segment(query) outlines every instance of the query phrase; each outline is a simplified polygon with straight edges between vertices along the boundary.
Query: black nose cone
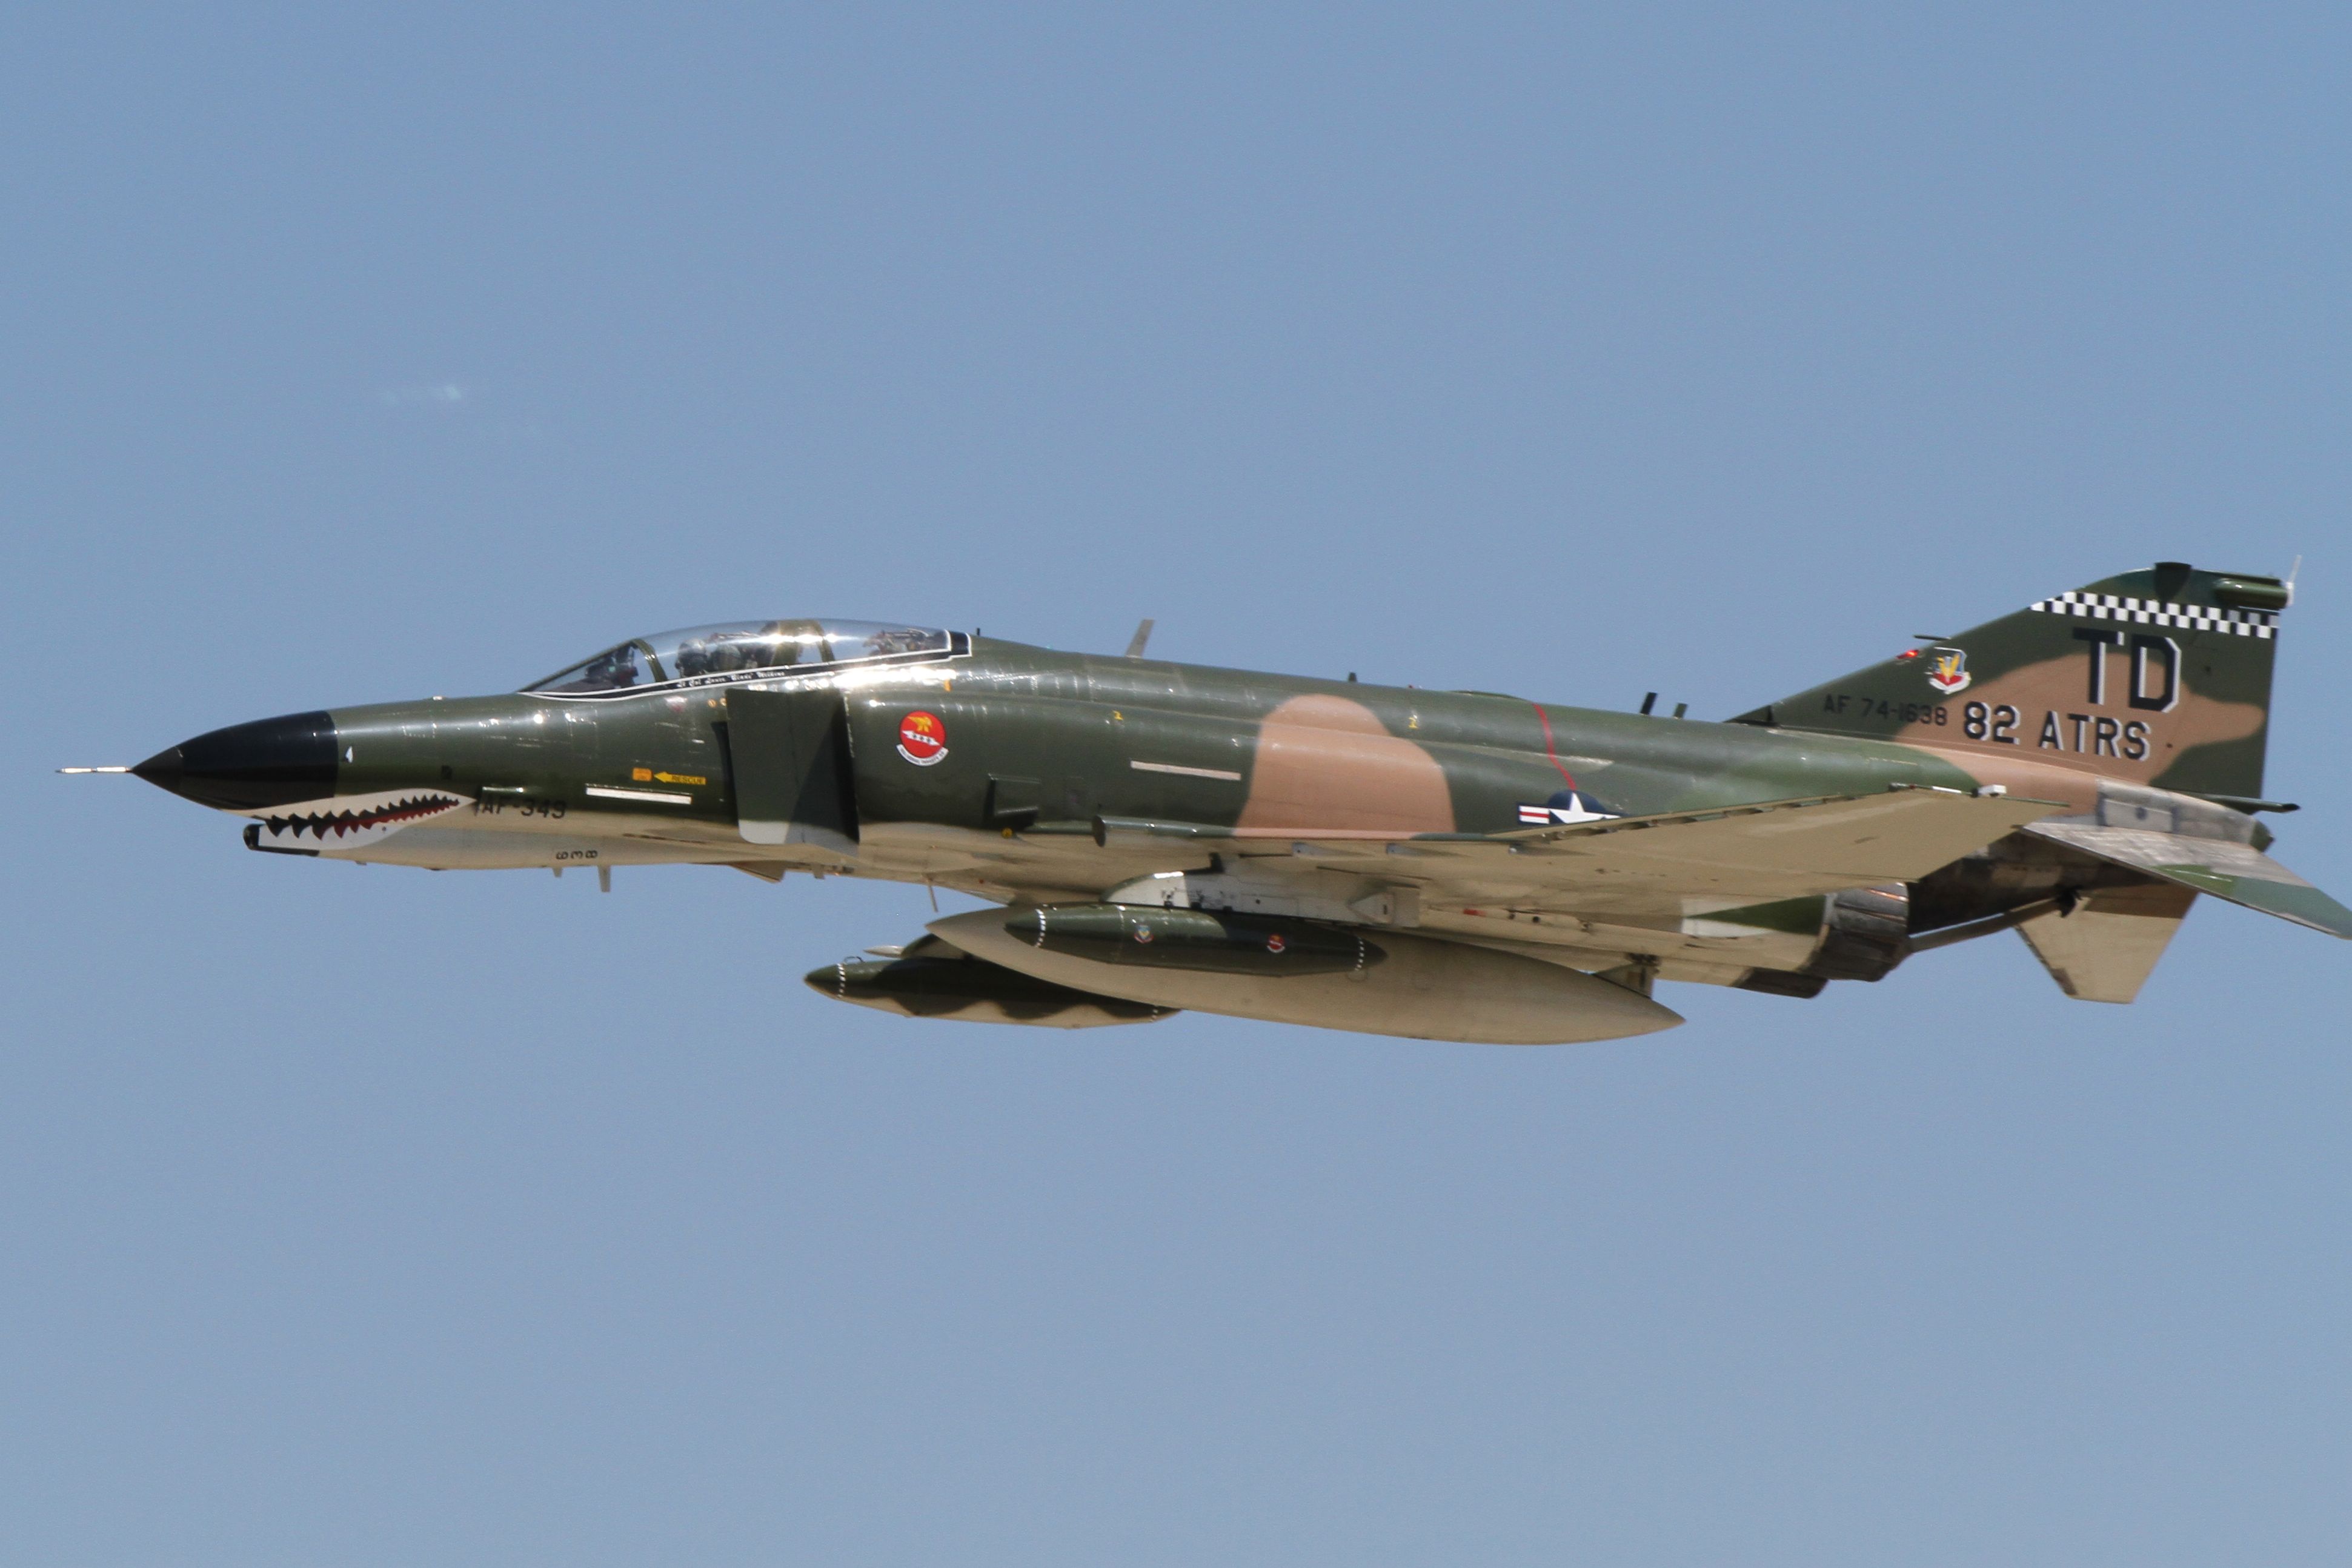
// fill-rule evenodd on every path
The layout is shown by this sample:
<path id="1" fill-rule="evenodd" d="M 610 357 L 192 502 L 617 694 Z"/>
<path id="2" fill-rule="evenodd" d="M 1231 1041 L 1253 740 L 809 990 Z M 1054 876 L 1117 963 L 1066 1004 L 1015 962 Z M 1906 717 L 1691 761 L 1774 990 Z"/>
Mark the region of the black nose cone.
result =
<path id="1" fill-rule="evenodd" d="M 321 710 L 246 723 L 210 731 L 156 754 L 131 770 L 139 777 L 197 803 L 225 810 L 246 811 L 320 798 L 333 795 L 338 767 L 338 739 L 330 713 Z"/>

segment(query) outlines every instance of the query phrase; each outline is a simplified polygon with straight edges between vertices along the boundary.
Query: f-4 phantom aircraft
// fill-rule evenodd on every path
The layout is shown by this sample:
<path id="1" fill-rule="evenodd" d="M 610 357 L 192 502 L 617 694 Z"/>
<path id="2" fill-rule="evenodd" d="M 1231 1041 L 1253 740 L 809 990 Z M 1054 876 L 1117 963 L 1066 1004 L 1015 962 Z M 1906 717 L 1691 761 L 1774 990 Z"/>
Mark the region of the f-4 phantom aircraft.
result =
<path id="1" fill-rule="evenodd" d="M 1149 660 L 1139 636 L 1126 657 L 1077 656 L 953 631 L 823 620 L 743 622 L 629 639 L 513 694 L 311 711 L 209 731 L 124 770 L 199 804 L 247 818 L 246 845 L 273 854 L 436 868 L 555 868 L 710 863 L 777 881 L 792 870 L 931 884 L 1003 906 L 935 919 L 919 940 L 817 969 L 806 979 L 822 995 L 917 1016 L 1070 1027 L 1149 1021 L 1180 1009 L 1453 1042 L 1561 1043 L 1633 1036 L 1683 1021 L 1653 995 L 1662 979 L 1807 999 L 1835 981 L 1878 982 L 1914 953 L 2014 928 L 2071 997 L 2130 1002 L 2200 893 L 2347 937 L 2352 912 L 2268 857 L 2262 775 L 2283 581 L 2163 563 L 2095 583 L 1718 722 L 1555 706 L 1514 697 L 1267 675 Z"/>

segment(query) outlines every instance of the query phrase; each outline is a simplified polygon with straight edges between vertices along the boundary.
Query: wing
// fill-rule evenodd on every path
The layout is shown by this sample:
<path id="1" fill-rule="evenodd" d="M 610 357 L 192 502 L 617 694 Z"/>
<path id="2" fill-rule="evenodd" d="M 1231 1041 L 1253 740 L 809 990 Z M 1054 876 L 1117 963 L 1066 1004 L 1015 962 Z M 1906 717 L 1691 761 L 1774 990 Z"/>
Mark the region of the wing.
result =
<path id="1" fill-rule="evenodd" d="M 1642 954 L 1666 978 L 1736 983 L 1752 971 L 1801 969 L 1822 941 L 1824 894 L 1917 879 L 2064 806 L 2015 797 L 1900 786 L 1867 795 L 1808 797 L 1575 824 L 1493 836 L 1242 828 L 1189 822 L 1100 819 L 987 834 L 908 825 L 867 824 L 858 853 L 870 865 L 1001 903 L 1213 898 L 1215 907 L 1311 919 L 1406 926 L 1427 937 L 1539 953 L 1571 966 L 1604 971 Z"/>
<path id="2" fill-rule="evenodd" d="M 1665 816 L 1611 820 L 1512 837 L 1513 854 L 1556 862 L 1570 883 L 1633 882 L 1664 892 L 1783 899 L 1886 882 L 1914 880 L 2019 828 L 2064 808 L 2052 803 L 1933 789 L 1902 789 L 1876 795 L 1811 798 Z"/>
<path id="3" fill-rule="evenodd" d="M 1809 797 L 1650 816 L 1621 818 L 1497 836 L 1387 836 L 1201 828 L 1171 824 L 1104 824 L 1104 839 L 1134 847 L 1153 837 L 1187 840 L 1195 851 L 1214 847 L 1253 861 L 1284 856 L 1307 868 L 1413 886 L 1435 902 L 1516 901 L 1531 908 L 1681 920 L 1696 901 L 1720 909 L 1803 897 L 1882 883 L 1912 880 L 2064 807 L 2052 803 L 1935 789 L 1899 788 L 1864 795 Z"/>

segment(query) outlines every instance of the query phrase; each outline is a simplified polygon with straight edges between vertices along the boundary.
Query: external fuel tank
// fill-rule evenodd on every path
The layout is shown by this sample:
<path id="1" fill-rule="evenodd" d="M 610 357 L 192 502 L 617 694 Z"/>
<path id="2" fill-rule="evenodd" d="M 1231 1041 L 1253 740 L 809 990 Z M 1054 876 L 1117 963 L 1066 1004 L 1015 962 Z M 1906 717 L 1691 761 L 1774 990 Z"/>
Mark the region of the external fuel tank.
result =
<path id="1" fill-rule="evenodd" d="M 1160 952 L 1145 962 L 1115 962 L 1054 948 L 1052 932 L 1073 923 L 1098 941 L 1108 922 L 1093 911 L 1059 920 L 1049 904 L 1041 925 L 1048 945 L 1038 945 L 1038 908 L 978 910 L 933 921 L 929 929 L 944 942 L 973 956 L 1065 987 L 1150 1005 L 1310 1026 L 1447 1041 L 1525 1045 L 1578 1043 L 1650 1033 L 1680 1024 L 1682 1016 L 1630 988 L 1553 963 L 1508 952 L 1382 930 L 1376 936 L 1381 961 L 1298 971 L 1239 973 L 1204 940 L 1202 967 L 1170 967 Z M 1315 945 L 1354 940 L 1352 933 L 1316 925 Z M 1157 928 L 1151 943 L 1126 938 L 1131 946 L 1160 948 Z M 1162 918 L 1164 911 L 1138 910 L 1136 914 Z"/>

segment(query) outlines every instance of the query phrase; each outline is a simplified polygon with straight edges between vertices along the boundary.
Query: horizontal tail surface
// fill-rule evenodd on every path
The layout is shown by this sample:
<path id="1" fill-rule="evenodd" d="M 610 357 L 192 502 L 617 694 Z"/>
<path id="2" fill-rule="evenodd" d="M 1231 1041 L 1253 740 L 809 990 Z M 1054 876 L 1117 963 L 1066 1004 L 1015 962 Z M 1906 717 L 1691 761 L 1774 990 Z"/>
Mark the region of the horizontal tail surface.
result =
<path id="1" fill-rule="evenodd" d="M 2157 831 L 2075 820 L 2046 820 L 2028 826 L 2024 832 L 2069 847 L 2189 891 L 2202 892 L 2342 938 L 2352 939 L 2352 910 L 2250 844 L 2177 832 Z"/>

